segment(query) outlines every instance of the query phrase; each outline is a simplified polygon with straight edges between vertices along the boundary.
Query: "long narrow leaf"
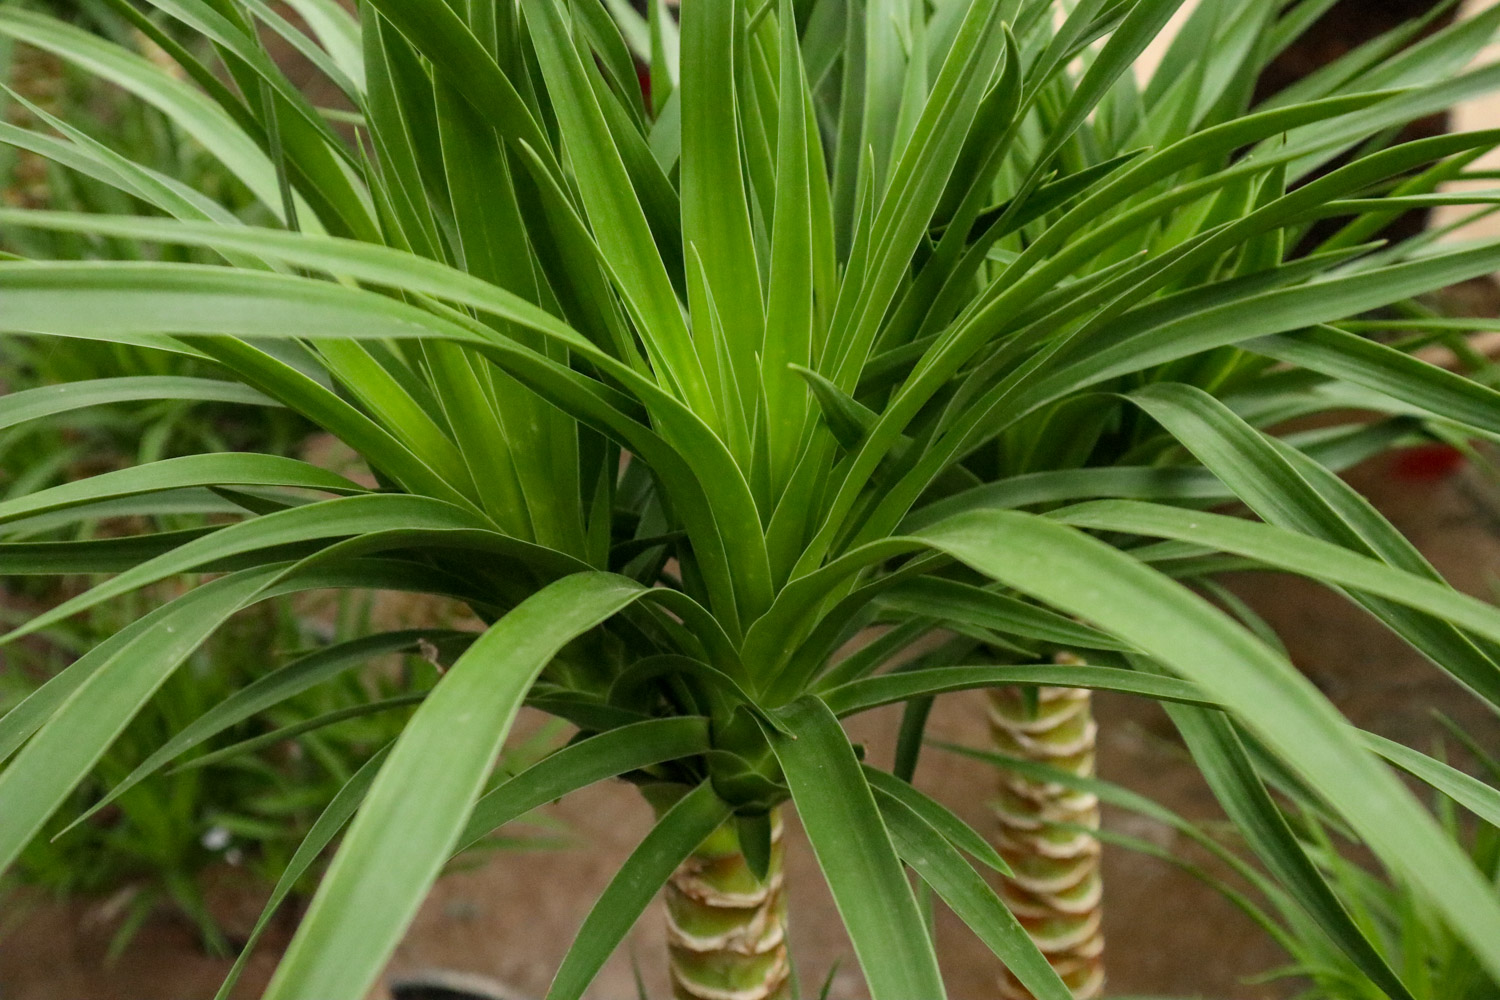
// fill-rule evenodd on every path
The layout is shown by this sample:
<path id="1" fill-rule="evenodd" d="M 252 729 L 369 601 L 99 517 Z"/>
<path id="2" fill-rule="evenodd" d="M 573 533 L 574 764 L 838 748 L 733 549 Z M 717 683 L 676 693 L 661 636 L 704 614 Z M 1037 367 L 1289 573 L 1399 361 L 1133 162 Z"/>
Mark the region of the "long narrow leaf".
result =
<path id="1" fill-rule="evenodd" d="M 1471 946 L 1480 962 L 1494 974 L 1500 974 L 1500 906 L 1484 879 L 1403 786 L 1351 736 L 1337 711 L 1289 664 L 1199 598 L 1105 544 L 1039 518 L 1011 512 L 962 515 L 924 533 L 935 545 L 990 575 L 1059 608 L 1080 615 L 1131 642 L 1217 698 L 1338 809 L 1382 861 L 1411 880 Z"/>
<path id="2" fill-rule="evenodd" d="M 776 713 L 791 735 L 771 734 L 772 746 L 782 766 L 797 809 L 850 936 L 872 997 L 879 1000 L 941 999 L 945 994 L 930 940 L 873 797 L 850 745 L 831 712 L 818 700 L 807 697 Z"/>
<path id="3" fill-rule="evenodd" d="M 564 644 L 633 602 L 643 591 L 635 582 L 609 574 L 578 574 L 542 589 L 486 631 L 444 677 L 406 726 L 365 799 L 266 995 L 272 1000 L 363 995 L 371 986 L 455 845 L 531 683 Z"/>

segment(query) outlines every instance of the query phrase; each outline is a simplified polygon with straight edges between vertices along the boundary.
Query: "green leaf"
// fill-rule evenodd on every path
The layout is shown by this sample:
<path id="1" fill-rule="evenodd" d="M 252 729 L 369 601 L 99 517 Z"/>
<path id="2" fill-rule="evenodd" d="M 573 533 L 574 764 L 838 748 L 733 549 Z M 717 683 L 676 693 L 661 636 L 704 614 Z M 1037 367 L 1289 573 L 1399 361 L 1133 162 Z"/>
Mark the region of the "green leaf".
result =
<path id="1" fill-rule="evenodd" d="M 766 410 L 766 435 L 771 493 L 784 487 L 793 472 L 797 448 L 808 409 L 805 389 L 790 368 L 813 364 L 814 272 L 812 188 L 807 109 L 810 100 L 797 38 L 795 13 L 790 0 L 780 0 L 778 10 L 780 76 L 776 165 L 776 198 L 772 228 L 765 322 L 762 381 Z M 653 0 L 653 8 L 661 6 L 661 0 Z"/>
<path id="2" fill-rule="evenodd" d="M 982 627 L 1006 634 L 1058 644 L 1065 647 L 1118 650 L 1122 648 L 1117 640 L 1068 618 L 1000 593 L 954 581 L 928 577 L 902 583 L 886 591 L 876 599 L 879 606 L 909 615 L 917 615 Z"/>
<path id="3" fill-rule="evenodd" d="M 335 0 L 287 0 L 287 4 L 300 16 L 336 65 L 354 82 L 358 90 L 363 91 L 364 71 L 359 23 Z"/>
<path id="4" fill-rule="evenodd" d="M 816 536 L 806 548 L 799 568 L 808 569 L 822 560 L 839 535 L 873 473 L 916 415 L 980 347 L 1005 328 L 1003 324 L 1097 253 L 1118 234 L 1155 216 L 1133 220 L 1117 218 L 1070 246 L 1066 242 L 1082 225 L 1093 225 L 1123 199 L 1153 186 L 1161 177 L 1303 121 L 1317 121 L 1347 113 L 1383 99 L 1389 95 L 1358 96 L 1250 116 L 1198 133 L 1153 155 L 1141 157 L 1114 174 L 1028 246 L 981 301 L 973 303 L 968 315 L 922 356 L 921 363 L 880 415 L 881 419 L 846 470 Z M 1133 358 L 1154 349 L 1164 350 L 1166 361 L 1237 339 L 1231 331 L 1237 328 L 1219 316 L 1211 328 L 1215 338 L 1212 344 L 1182 343 L 1156 338 L 1149 349 L 1132 343 L 1130 364 L 1121 363 L 1122 371 L 1139 369 Z M 1035 407 L 1093 383 L 1100 359 L 1090 355 L 1086 377 L 1032 379 L 1025 384 Z M 888 520 L 873 517 L 865 522 L 865 535 L 896 523 L 930 480 L 923 480 L 909 497 L 897 490 L 882 506 L 895 505 Z M 1034 408 L 1017 404 L 1017 419 Z M 1236 305 L 1234 319 L 1244 319 L 1246 312 Z M 1423 271 L 1434 280 L 1433 288 L 1445 279 Z M 1466 262 L 1477 270 L 1481 267 L 1477 257 Z M 1296 328 L 1293 319 L 1280 329 Z"/>
<path id="5" fill-rule="evenodd" d="M 1137 0 L 1095 58 L 1069 96 L 1067 105 L 1061 112 L 1048 138 L 1048 143 L 1037 160 L 1037 168 L 1045 166 L 1062 147 L 1065 141 L 1080 127 L 1120 76 L 1128 71 L 1152 41 L 1157 38 L 1184 0 Z"/>
<path id="6" fill-rule="evenodd" d="M 31 738 L 0 775 L 0 800 L 7 805 L 0 813 L 0 870 L 6 870 L 167 677 L 227 618 L 250 602 L 276 578 L 284 566 L 267 566 L 228 576 L 193 590 L 143 617 L 91 651 L 5 716 L 0 730 L 0 746 Z"/>
<path id="7" fill-rule="evenodd" d="M 1362 732 L 1358 735 L 1370 749 L 1450 798 L 1490 824 L 1500 826 L 1500 791 L 1471 776 L 1429 756 L 1373 733 Z"/>
<path id="8" fill-rule="evenodd" d="M 1003 54 L 1005 35 L 1000 26 L 1000 7 L 996 4 L 972 4 L 906 146 L 892 163 L 888 191 L 883 181 L 888 149 L 869 135 L 871 120 L 867 117 L 865 143 L 875 145 L 876 176 L 869 179 L 879 207 L 869 227 L 866 253 L 851 257 L 829 331 L 829 342 L 817 368 L 844 390 L 853 392 L 883 319 L 936 210 L 971 124 Z M 884 3 L 872 4 L 870 45 L 895 26 L 877 24 Z M 867 70 L 873 73 L 882 53 L 871 48 Z M 900 85 L 900 80 L 880 79 L 881 89 Z M 902 16 L 893 8 L 907 5 L 889 0 L 891 18 Z M 867 115 L 876 109 L 867 103 Z"/>
<path id="9" fill-rule="evenodd" d="M 1230 344 L 1326 322 L 1374 309 L 1500 268 L 1500 243 L 1433 255 L 1428 258 L 1250 296 L 1238 301 L 1222 301 L 1183 317 L 1135 331 L 1121 323 L 1111 333 L 1112 343 L 1095 345 L 1089 358 L 1029 389 L 1035 399 L 1052 398 L 1065 384 L 1070 392 L 1112 377 Z"/>
<path id="10" fill-rule="evenodd" d="M 169 552 L 141 564 L 33 618 L 0 638 L 0 643 L 11 642 L 111 598 L 179 573 L 189 572 L 210 561 L 295 543 L 371 534 L 389 530 L 454 529 L 496 534 L 496 541 L 507 541 L 472 513 L 441 501 L 396 494 L 374 494 L 330 500 L 291 508 L 219 529 L 210 535 L 187 542 Z"/>
<path id="11" fill-rule="evenodd" d="M 281 191 L 273 165 L 259 147 L 207 96 L 144 58 L 94 34 L 45 15 L 10 5 L 0 11 L 0 34 L 50 51 L 92 74 L 112 82 L 153 105 L 215 157 L 254 193 L 264 206 L 279 217 L 282 203 Z"/>
<path id="12" fill-rule="evenodd" d="M 916 509 L 902 523 L 903 531 L 914 532 L 950 517 L 973 509 L 1012 509 L 1058 502 L 1106 497 L 1170 501 L 1229 501 L 1233 495 L 1209 470 L 1196 467 L 1115 466 L 1041 471 L 1020 475 L 981 485 Z"/>
<path id="13" fill-rule="evenodd" d="M 1256 772 L 1238 736 L 1227 719 L 1214 712 L 1167 706 L 1168 711 L 1218 801 L 1271 873 L 1340 949 L 1389 997 L 1410 999 L 1412 994 L 1381 953 L 1380 943 L 1363 932 L 1302 846 Z"/>
<path id="14" fill-rule="evenodd" d="M 986 512 L 959 516 L 923 533 L 922 538 L 984 573 L 1067 612 L 1077 614 L 1138 647 L 1221 702 L 1345 818 L 1386 866 L 1406 877 L 1449 922 L 1491 974 L 1500 973 L 1500 903 L 1478 871 L 1404 787 L 1350 735 L 1340 715 L 1295 668 L 1203 600 L 1108 545 L 1044 519 L 1015 512 Z M 1107 507 L 1133 505 L 1105 501 Z M 1191 519 L 1201 515 L 1173 511 Z"/>
<path id="15" fill-rule="evenodd" d="M 757 357 L 761 352 L 766 330 L 761 282 L 744 182 L 735 95 L 735 36 L 740 4 L 723 0 L 686 0 L 681 7 L 682 56 L 681 61 L 681 238 L 702 263 L 708 299 L 700 295 L 698 282 L 688 281 L 696 353 L 710 372 L 724 364 L 743 399 L 755 400 L 759 387 Z M 722 348 L 712 329 L 709 308 L 715 308 L 723 328 Z M 720 402 L 725 421 L 732 418 L 725 402 Z"/>
<path id="16" fill-rule="evenodd" d="M 476 843 L 496 829 L 538 807 L 588 785 L 635 770 L 708 751 L 710 745 L 707 719 L 696 717 L 659 718 L 625 725 L 567 746 L 511 778 L 479 799 L 458 844 L 460 851 Z"/>
<path id="17" fill-rule="evenodd" d="M 475 491 L 468 468 L 456 444 L 421 400 L 425 393 L 413 385 L 412 392 L 380 358 L 381 348 L 344 339 L 329 339 L 317 344 L 318 355 L 337 384 L 410 451 L 422 457 L 444 482 L 472 501 Z"/>
<path id="18" fill-rule="evenodd" d="M 938 893 L 973 932 L 1004 962 L 1009 970 L 1040 1000 L 1067 1000 L 1072 996 L 1015 916 L 956 849 L 926 819 L 905 802 L 881 789 L 876 789 L 880 814 L 902 859 Z"/>
<path id="19" fill-rule="evenodd" d="M 228 1000 L 253 953 L 255 946 L 270 924 L 280 906 L 293 891 L 323 851 L 354 814 L 373 783 L 390 750 L 389 745 L 376 753 L 343 785 L 305 835 L 276 884 L 259 917 L 214 1000 Z"/>
<path id="20" fill-rule="evenodd" d="M 502 135 L 513 137 L 537 150 L 549 150 L 544 133 L 513 84 L 449 4 L 441 0 L 367 0 L 376 9 L 432 61 L 434 68 L 448 79 Z"/>
<path id="21" fill-rule="evenodd" d="M 427 696 L 427 692 L 421 691 L 357 704 L 319 714 L 311 718 L 276 729 L 222 748 L 180 764 L 168 773 L 176 773 L 216 766 L 228 760 L 256 753 L 264 749 L 294 742 L 300 736 L 349 720 L 420 704 Z"/>
<path id="22" fill-rule="evenodd" d="M 583 203 L 606 264 L 643 333 L 644 344 L 660 379 L 701 417 L 717 427 L 723 427 L 709 388 L 708 377 L 684 322 L 681 307 L 658 252 L 641 205 L 589 81 L 588 72 L 573 43 L 570 28 L 554 0 L 523 0 L 522 6 L 573 163 Z"/>
<path id="23" fill-rule="evenodd" d="M 438 338 L 476 346 L 530 387 L 578 418 L 615 434 L 674 485 L 674 502 L 695 539 L 695 550 L 718 612 L 736 632 L 735 590 L 741 591 L 746 612 L 756 615 L 770 599 L 770 568 L 758 516 L 747 483 L 723 444 L 694 413 L 654 383 L 599 350 L 570 327 L 525 300 L 453 269 L 384 247 L 241 227 L 194 226 L 184 223 L 0 210 L 0 222 L 115 231 L 150 238 L 220 247 L 249 243 L 299 265 L 444 298 L 490 312 L 536 331 L 581 354 L 624 383 L 649 405 L 676 449 L 670 449 L 632 417 L 633 406 L 619 394 L 481 325 L 464 326 L 373 293 L 286 276 L 236 273 L 228 269 L 170 265 L 119 268 L 114 265 L 0 265 L 0 325 L 22 330 L 38 328 L 115 340 L 133 331 L 166 327 L 261 337 Z M 273 374 L 263 370 L 272 363 L 244 344 L 216 339 L 202 345 L 237 370 L 254 363 L 263 379 L 250 379 L 266 392 L 284 388 L 298 377 L 299 409 L 311 413 L 377 465 L 399 472 L 407 488 L 463 504 L 464 498 L 412 453 L 331 393 L 285 366 Z M 66 311 L 43 289 L 68 289 Z M 686 482 L 690 468 L 706 486 Z M 727 549 L 734 559 L 733 573 L 724 563 Z"/>
<path id="24" fill-rule="evenodd" d="M 1256 513 L 1272 524 L 1329 541 L 1429 580 L 1441 582 L 1439 575 L 1405 538 L 1359 494 L 1341 480 L 1285 444 L 1261 434 L 1208 394 L 1182 384 L 1160 383 L 1137 391 L 1131 397 L 1198 457 Z M 1368 595 L 1355 595 L 1360 603 L 1446 670 L 1493 701 L 1500 701 L 1500 665 L 1442 618 L 1431 618 Z"/>
<path id="25" fill-rule="evenodd" d="M 1422 611 L 1491 640 L 1500 640 L 1500 610 L 1454 590 L 1451 586 L 1396 569 L 1323 540 L 1268 525 L 1222 515 L 1186 511 L 1133 501 L 1099 501 L 1064 509 L 1051 516 L 1073 526 L 1175 539 L 1250 558 L 1262 564 L 1382 597 Z"/>
<path id="26" fill-rule="evenodd" d="M 902 524 L 903 531 L 912 532 L 953 515 L 975 509 L 1006 509 L 1097 498 L 1119 498 L 1168 501 L 1193 508 L 1231 501 L 1235 495 L 1209 470 L 1191 466 L 1101 466 L 1077 469 L 1061 469 L 1022 474 L 974 487 L 915 509 Z M 1298 443 L 1308 457 L 1334 471 L 1342 471 L 1395 445 L 1406 431 L 1397 424 L 1390 422 L 1356 429 L 1346 436 Z"/>
<path id="27" fill-rule="evenodd" d="M 462 493 L 442 479 L 421 457 L 407 448 L 393 434 L 317 378 L 274 356 L 273 352 L 234 338 L 190 338 L 205 354 L 234 371 L 241 379 L 282 401 L 289 408 L 301 414 L 355 450 L 375 472 L 413 492 L 421 492 L 462 505 L 468 503 Z M 108 339 L 117 340 L 119 335 L 113 332 Z"/>
<path id="28" fill-rule="evenodd" d="M 0 122 L 0 142 L 30 151 L 59 165 L 138 198 L 177 218 L 203 220 L 208 219 L 236 226 L 240 221 L 225 208 L 180 181 L 135 163 L 68 125 L 39 106 L 33 106 L 31 112 L 66 137 L 67 141 Z M 232 262 L 250 267 L 265 266 L 254 259 L 234 255 L 225 257 Z"/>
<path id="29" fill-rule="evenodd" d="M 714 794 L 711 782 L 705 781 L 672 805 L 618 871 L 591 910 L 548 990 L 547 1000 L 575 1000 L 582 995 L 610 955 L 672 874 L 712 832 L 731 817 L 731 809 Z"/>
<path id="30" fill-rule="evenodd" d="M 339 643 L 303 656 L 241 688 L 191 722 L 155 751 L 74 823 L 81 823 L 183 754 L 234 725 L 281 703 L 375 657 L 393 653 L 418 651 L 422 644 L 471 639 L 470 633 L 430 629 L 412 629 L 365 636 Z"/>
<path id="31" fill-rule="evenodd" d="M 819 373 L 799 365 L 792 365 L 790 371 L 802 379 L 818 405 L 822 419 L 842 449 L 851 451 L 857 448 L 876 421 L 877 415 Z"/>
<path id="32" fill-rule="evenodd" d="M 941 834 L 946 841 L 1003 875 L 1013 874 L 1009 866 L 991 844 L 946 807 L 919 791 L 906 781 L 879 769 L 864 764 L 863 769 L 866 778 L 877 797 L 883 794 L 900 801 Z"/>
<path id="33" fill-rule="evenodd" d="M 1242 345 L 1248 350 L 1370 389 L 1461 424 L 1494 434 L 1500 432 L 1500 392 L 1478 382 L 1431 365 L 1378 342 L 1324 325 L 1249 341 Z"/>
<path id="34" fill-rule="evenodd" d="M 174 548 L 212 533 L 215 528 L 206 527 L 146 534 L 50 542 L 0 542 L 0 575 L 58 575 L 112 573 L 130 570 L 142 563 L 170 552 Z M 211 559 L 202 566 L 206 573 L 238 568 L 232 560 Z M 109 502 L 97 506 L 78 509 L 76 513 L 82 518 L 90 515 L 101 517 L 113 512 Z M 46 518 L 22 522 L 22 528 L 35 530 L 36 524 Z M 276 551 L 276 557 L 286 557 L 296 553 L 284 548 Z M 148 515 L 157 513 L 153 508 L 142 512 Z"/>
<path id="35" fill-rule="evenodd" d="M 821 697 L 835 715 L 843 717 L 885 705 L 939 694 L 1014 684 L 1077 687 L 1134 694 L 1155 700 L 1193 704 L 1214 704 L 1212 698 L 1196 685 L 1181 680 L 1110 667 L 1017 664 L 1001 666 L 945 666 L 902 671 L 853 681 L 822 692 Z"/>
<path id="36" fill-rule="evenodd" d="M 242 453 L 190 455 L 101 474 L 0 502 L 0 523 L 95 502 L 153 492 L 201 486 L 242 486 L 287 487 L 345 494 L 364 493 L 368 491 L 345 478 L 300 461 L 278 456 Z"/>
<path id="37" fill-rule="evenodd" d="M 530 685 L 562 646 L 633 602 L 644 590 L 631 580 L 607 574 L 576 574 L 543 588 L 491 626 L 450 669 L 406 726 L 370 790 L 266 994 L 269 1000 L 363 995 L 373 983 L 454 847 Z"/>
<path id="38" fill-rule="evenodd" d="M 173 399 L 276 407 L 276 401 L 248 386 L 220 380 L 179 376 L 125 376 L 42 386 L 0 396 L 0 430 L 40 418 L 83 408 L 120 402 Z"/>
<path id="39" fill-rule="evenodd" d="M 938 742 L 934 746 L 962 756 L 981 761 L 1032 781 L 1051 783 L 1097 796 L 1102 802 L 1141 816 L 1174 831 L 1218 860 L 1271 900 L 1286 914 L 1293 909 L 1277 886 L 1265 875 L 1222 844 L 1203 828 L 1164 808 L 1151 799 L 1115 784 L 1022 758 Z M 1275 941 L 1291 952 L 1293 943 L 1285 931 L 1242 893 L 1229 889 L 1227 897 L 1261 927 Z M 1184 863 L 1170 852 L 1157 849 L 1141 841 L 1125 837 L 1106 827 L 1096 832 L 1102 841 L 1118 844 L 1179 865 Z M 1187 870 L 1213 884 L 1223 885 L 1195 866 Z"/>
<path id="40" fill-rule="evenodd" d="M 946 996 L 929 937 L 857 758 L 835 717 L 821 701 L 808 696 L 774 713 L 792 735 L 766 734 L 783 770 L 799 815 L 850 936 L 873 1000 L 910 1000 L 917 997 L 939 1000 Z"/>
<path id="41" fill-rule="evenodd" d="M 327 121 L 319 115 L 306 98 L 273 61 L 258 38 L 199 0 L 148 0 L 151 4 L 206 39 L 212 40 L 216 49 L 242 81 L 254 80 L 268 97 L 272 94 L 281 100 L 286 112 L 297 117 L 298 121 L 278 121 L 277 128 L 289 130 L 294 126 L 302 132 L 302 136 L 322 146 L 322 153 L 342 156 L 352 164 L 353 160 Z M 331 71 L 331 78 L 351 99 L 355 96 L 352 85 L 315 47 L 310 45 L 305 47 L 313 59 L 323 64 L 319 68 Z M 280 120 L 283 108 L 265 108 Z M 338 183 L 331 175 L 325 174 L 319 179 L 331 184 Z M 348 177 L 339 178 L 347 185 Z"/>

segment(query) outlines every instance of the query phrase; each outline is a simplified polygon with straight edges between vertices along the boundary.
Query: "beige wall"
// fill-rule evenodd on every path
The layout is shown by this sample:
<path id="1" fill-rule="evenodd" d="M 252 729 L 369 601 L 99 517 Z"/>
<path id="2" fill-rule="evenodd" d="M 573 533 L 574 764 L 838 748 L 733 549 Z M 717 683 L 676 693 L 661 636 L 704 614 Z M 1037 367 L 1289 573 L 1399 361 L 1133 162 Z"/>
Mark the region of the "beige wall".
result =
<path id="1" fill-rule="evenodd" d="M 1452 126 L 1456 130 L 1470 130 L 1500 127 L 1500 95 L 1491 95 L 1462 105 L 1455 109 Z M 1477 222 L 1455 231 L 1450 238 L 1458 240 L 1475 238 L 1500 236 L 1500 214 Z M 1453 221 L 1466 213 L 1463 208 L 1444 208 L 1435 213 L 1435 223 L 1442 224 Z M 1468 0 L 1462 7 L 1467 14 L 1497 6 L 1500 0 Z M 1500 59 L 1500 41 L 1490 45 L 1480 57 L 1479 62 L 1493 62 Z M 1480 160 L 1478 165 L 1490 169 L 1500 169 L 1500 149 Z M 1500 182 L 1475 182 L 1469 187 L 1488 188 L 1500 187 Z"/>

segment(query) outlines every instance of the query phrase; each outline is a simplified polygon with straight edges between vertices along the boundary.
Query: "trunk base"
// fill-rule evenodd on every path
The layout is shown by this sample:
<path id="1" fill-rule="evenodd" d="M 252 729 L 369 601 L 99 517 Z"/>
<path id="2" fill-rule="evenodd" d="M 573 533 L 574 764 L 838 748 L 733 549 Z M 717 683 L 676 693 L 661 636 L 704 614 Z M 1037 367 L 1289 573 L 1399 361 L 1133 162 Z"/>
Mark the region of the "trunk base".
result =
<path id="1" fill-rule="evenodd" d="M 1098 797 L 1051 782 L 1033 781 L 1013 773 L 1001 771 L 996 847 L 1014 871 L 1014 878 L 1003 879 L 999 893 L 1075 997 L 1086 1000 L 1103 995 L 1104 978 L 1099 840 L 1080 829 L 1098 829 L 1100 818 Z M 1097 727 L 1092 716 L 1090 692 L 1078 688 L 1039 688 L 1030 697 L 1025 689 L 1010 687 L 990 691 L 990 725 L 996 749 L 1005 755 L 1056 767 L 1085 777 L 1094 774 Z M 1031 993 L 1006 970 L 999 983 L 1002 1000 L 1031 1000 Z"/>
<path id="2" fill-rule="evenodd" d="M 741 852 L 734 822 L 727 823 L 707 839 L 674 874 L 666 888 L 669 958 L 674 997 L 680 1000 L 785 1000 L 789 995 L 790 964 L 785 941 L 785 913 L 782 825 L 779 810 L 772 815 L 772 846 L 767 878 L 763 883 L 754 876 Z"/>

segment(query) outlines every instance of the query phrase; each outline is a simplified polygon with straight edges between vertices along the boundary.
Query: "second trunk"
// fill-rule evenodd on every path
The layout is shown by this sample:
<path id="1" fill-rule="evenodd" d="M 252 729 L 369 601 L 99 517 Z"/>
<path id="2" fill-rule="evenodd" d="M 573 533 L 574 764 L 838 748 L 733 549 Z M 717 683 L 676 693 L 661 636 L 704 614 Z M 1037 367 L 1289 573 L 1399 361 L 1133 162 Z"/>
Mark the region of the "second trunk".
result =
<path id="1" fill-rule="evenodd" d="M 1099 839 L 1087 832 L 1100 824 L 1098 797 L 1053 782 L 1035 781 L 1012 772 L 1001 771 L 997 847 L 1015 873 L 1001 884 L 1001 895 L 1077 999 L 1085 1000 L 1101 995 L 1104 981 Z M 1085 777 L 1094 773 L 1097 727 L 1093 719 L 1090 692 L 1082 689 L 1004 687 L 990 691 L 991 732 L 998 751 L 1009 756 L 1048 765 Z M 1007 1000 L 1030 1000 L 1030 993 L 1007 973 L 1002 977 L 1000 994 Z"/>

